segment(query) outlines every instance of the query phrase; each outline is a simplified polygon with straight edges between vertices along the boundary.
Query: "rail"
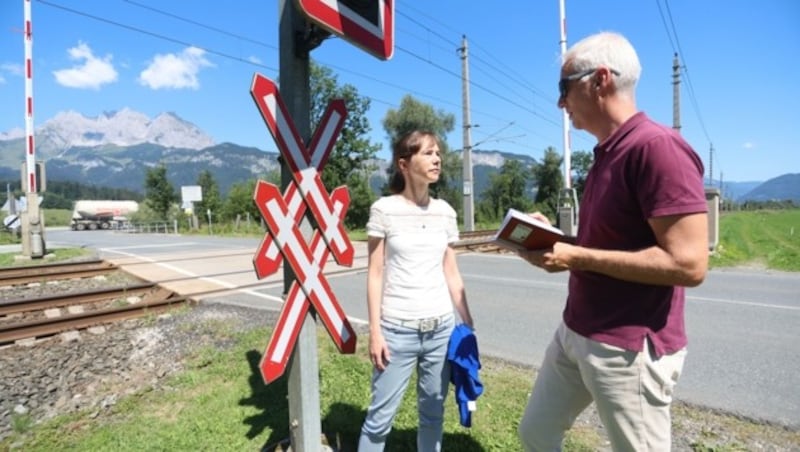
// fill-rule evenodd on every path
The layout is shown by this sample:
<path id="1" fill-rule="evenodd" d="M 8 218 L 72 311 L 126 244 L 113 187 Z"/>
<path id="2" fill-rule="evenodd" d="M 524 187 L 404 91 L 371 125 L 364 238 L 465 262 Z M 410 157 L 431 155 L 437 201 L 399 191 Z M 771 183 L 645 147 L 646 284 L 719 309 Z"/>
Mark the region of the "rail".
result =
<path id="1" fill-rule="evenodd" d="M 87 261 L 67 263 L 56 263 L 22 267 L 0 268 L 0 287 L 16 285 L 53 279 L 67 279 L 79 277 L 89 277 L 109 273 L 120 269 L 107 261 L 95 260 L 91 261 Z"/>
<path id="2" fill-rule="evenodd" d="M 56 317 L 39 319 L 26 322 L 16 322 L 6 325 L 0 325 L 0 344 L 4 344 L 25 339 L 46 337 L 72 330 L 84 329 L 108 323 L 152 315 L 157 315 L 194 303 L 190 298 L 179 296 L 165 296 L 148 300 L 140 303 L 66 315 Z"/>

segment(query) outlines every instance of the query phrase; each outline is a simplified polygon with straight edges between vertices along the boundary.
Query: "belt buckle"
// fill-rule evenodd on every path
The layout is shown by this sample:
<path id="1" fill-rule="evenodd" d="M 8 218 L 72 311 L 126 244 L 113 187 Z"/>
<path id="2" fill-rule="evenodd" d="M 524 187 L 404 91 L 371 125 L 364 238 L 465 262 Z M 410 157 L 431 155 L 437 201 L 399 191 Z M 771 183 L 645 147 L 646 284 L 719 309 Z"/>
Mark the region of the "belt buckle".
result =
<path id="1" fill-rule="evenodd" d="M 419 322 L 419 332 L 424 333 L 432 331 L 438 326 L 439 322 L 439 318 L 429 318 L 427 319 L 421 319 Z"/>

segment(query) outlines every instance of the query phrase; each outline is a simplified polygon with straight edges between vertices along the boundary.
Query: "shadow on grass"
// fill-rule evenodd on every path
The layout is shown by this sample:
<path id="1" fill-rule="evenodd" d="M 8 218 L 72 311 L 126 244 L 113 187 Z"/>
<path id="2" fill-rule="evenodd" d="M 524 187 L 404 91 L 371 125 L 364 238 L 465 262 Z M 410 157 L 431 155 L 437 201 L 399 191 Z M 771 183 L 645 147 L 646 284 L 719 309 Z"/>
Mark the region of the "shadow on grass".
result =
<path id="1" fill-rule="evenodd" d="M 263 354 L 255 350 L 251 350 L 246 353 L 246 358 L 250 366 L 251 371 L 248 379 L 251 387 L 251 397 L 241 399 L 239 404 L 243 406 L 252 406 L 258 409 L 259 414 L 244 418 L 243 423 L 251 426 L 246 435 L 249 440 L 255 438 L 263 433 L 269 427 L 270 435 L 265 445 L 279 444 L 289 436 L 288 420 L 289 416 L 288 397 L 288 387 L 286 374 L 269 385 L 264 384 L 259 365 Z"/>
<path id="2" fill-rule="evenodd" d="M 251 350 L 245 354 L 251 369 L 249 380 L 251 388 L 251 396 L 240 400 L 239 405 L 256 407 L 260 414 L 248 417 L 242 421 L 251 427 L 246 435 L 248 439 L 257 438 L 266 429 L 270 429 L 270 434 L 261 450 L 263 452 L 284 451 L 289 445 L 289 426 L 288 383 L 286 374 L 269 385 L 264 384 L 259 366 L 262 356 L 259 351 Z M 321 427 L 329 445 L 337 452 L 356 452 L 361 424 L 366 414 L 364 410 L 349 404 L 335 403 L 330 408 L 328 415 L 321 419 Z M 390 434 L 385 448 L 386 452 L 416 450 L 416 429 L 394 430 Z M 446 449 L 468 452 L 483 452 L 485 449 L 467 433 L 445 433 L 443 440 Z"/>
<path id="3" fill-rule="evenodd" d="M 341 452 L 356 452 L 361 424 L 366 414 L 365 410 L 358 409 L 351 405 L 337 403 L 331 406 L 329 414 L 322 420 L 323 432 L 334 432 L 327 434 L 329 444 L 335 446 L 334 450 Z M 400 430 L 394 428 L 387 439 L 385 452 L 404 452 L 417 450 L 416 443 L 417 429 L 408 429 Z M 445 433 L 443 439 L 443 450 L 456 450 L 462 452 L 482 452 L 486 449 L 467 433 Z"/>

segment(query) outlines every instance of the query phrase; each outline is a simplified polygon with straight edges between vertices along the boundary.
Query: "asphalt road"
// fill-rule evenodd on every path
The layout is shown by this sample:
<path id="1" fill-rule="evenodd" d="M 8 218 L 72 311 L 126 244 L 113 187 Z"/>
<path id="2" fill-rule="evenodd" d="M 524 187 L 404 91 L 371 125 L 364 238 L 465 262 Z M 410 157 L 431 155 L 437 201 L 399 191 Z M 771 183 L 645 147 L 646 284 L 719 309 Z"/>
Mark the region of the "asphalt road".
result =
<path id="1" fill-rule="evenodd" d="M 679 400 L 800 429 L 800 345 L 800 274 L 752 269 L 711 270 L 701 287 L 687 290 L 687 327 L 689 338 L 689 354 L 676 395 Z M 476 325 L 481 353 L 537 367 L 560 319 L 566 293 L 567 273 L 548 274 L 513 256 L 466 253 L 459 256 L 459 263 Z M 161 267 L 162 273 L 179 272 L 183 278 L 201 277 L 206 283 L 232 287 L 250 283 L 248 290 L 206 298 L 210 301 L 230 302 L 268 309 L 279 309 L 283 285 L 279 276 L 258 286 L 251 260 L 261 240 L 220 238 L 203 236 L 131 235 L 100 231 L 50 230 L 47 236 L 48 246 L 85 246 L 98 249 L 103 257 L 127 257 L 149 262 L 170 261 Z M 362 322 L 367 318 L 365 297 L 366 277 L 363 267 L 366 263 L 364 245 L 356 244 L 356 258 L 352 271 L 330 276 L 329 282 L 344 311 L 353 322 Z M 196 259 L 206 253 L 218 253 L 227 257 L 223 264 L 214 258 Z"/>

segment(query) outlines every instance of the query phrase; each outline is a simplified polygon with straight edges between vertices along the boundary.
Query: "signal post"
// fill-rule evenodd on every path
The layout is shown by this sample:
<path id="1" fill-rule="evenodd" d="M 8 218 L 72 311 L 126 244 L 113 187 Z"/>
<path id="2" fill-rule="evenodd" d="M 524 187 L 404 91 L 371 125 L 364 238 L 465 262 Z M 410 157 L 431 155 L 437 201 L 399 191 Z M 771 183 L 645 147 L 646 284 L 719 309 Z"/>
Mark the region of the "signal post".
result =
<path id="1" fill-rule="evenodd" d="M 310 123 L 310 80 L 309 53 L 330 34 L 340 36 L 382 60 L 390 58 L 393 51 L 393 0 L 377 0 L 366 3 L 356 0 L 279 0 L 280 88 L 271 80 L 256 73 L 250 92 L 281 153 L 281 188 L 259 180 L 253 198 L 268 226 L 268 232 L 252 260 L 258 279 L 275 273 L 283 262 L 284 286 L 284 305 L 259 367 L 266 385 L 272 383 L 288 369 L 289 420 L 291 449 L 295 451 L 318 451 L 322 449 L 316 330 L 317 318 L 321 319 L 341 353 L 354 353 L 356 346 L 355 334 L 326 280 L 323 270 L 330 253 L 340 265 L 352 266 L 354 251 L 343 225 L 350 198 L 346 185 L 329 192 L 322 183 L 320 175 L 346 117 L 344 101 L 331 101 L 312 137 Z"/>

